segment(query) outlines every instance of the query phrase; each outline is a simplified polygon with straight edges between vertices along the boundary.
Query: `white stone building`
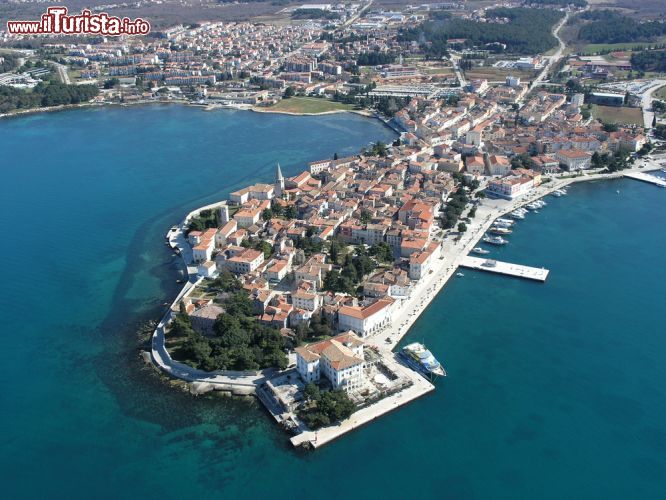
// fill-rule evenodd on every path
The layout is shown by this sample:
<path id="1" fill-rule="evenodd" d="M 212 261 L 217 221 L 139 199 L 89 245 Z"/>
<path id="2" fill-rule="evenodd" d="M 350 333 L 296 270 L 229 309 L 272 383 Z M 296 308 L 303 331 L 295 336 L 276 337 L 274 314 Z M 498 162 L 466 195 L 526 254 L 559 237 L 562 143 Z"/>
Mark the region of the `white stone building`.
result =
<path id="1" fill-rule="evenodd" d="M 364 363 L 363 342 L 354 332 L 346 332 L 330 339 L 296 348 L 297 362 L 297 371 L 305 383 L 315 383 L 320 381 L 322 376 L 329 380 L 334 389 L 341 389 L 347 392 L 361 388 L 364 380 Z"/>

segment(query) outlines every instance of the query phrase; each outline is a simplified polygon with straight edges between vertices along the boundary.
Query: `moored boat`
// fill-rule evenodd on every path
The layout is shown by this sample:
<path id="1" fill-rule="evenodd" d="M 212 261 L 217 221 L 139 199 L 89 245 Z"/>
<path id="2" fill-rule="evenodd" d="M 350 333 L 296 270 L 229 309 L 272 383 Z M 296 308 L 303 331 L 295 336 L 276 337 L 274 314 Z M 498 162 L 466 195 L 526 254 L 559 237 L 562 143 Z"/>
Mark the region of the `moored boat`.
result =
<path id="1" fill-rule="evenodd" d="M 446 376 L 446 372 L 443 367 L 430 351 L 421 343 L 413 343 L 404 347 L 401 351 L 402 358 L 403 358 L 409 367 L 429 377 L 436 376 Z"/>
<path id="2" fill-rule="evenodd" d="M 472 249 L 472 251 L 473 253 L 482 255 L 486 255 L 490 253 L 490 251 L 485 249 L 481 247 L 476 247 Z"/>
<path id="3" fill-rule="evenodd" d="M 512 230 L 505 227 L 492 226 L 488 231 L 489 233 L 494 234 L 505 235 L 512 234 Z"/>
<path id="4" fill-rule="evenodd" d="M 487 243 L 495 245 L 504 245 L 508 243 L 508 241 L 500 236 L 491 236 L 485 235 L 482 240 Z"/>

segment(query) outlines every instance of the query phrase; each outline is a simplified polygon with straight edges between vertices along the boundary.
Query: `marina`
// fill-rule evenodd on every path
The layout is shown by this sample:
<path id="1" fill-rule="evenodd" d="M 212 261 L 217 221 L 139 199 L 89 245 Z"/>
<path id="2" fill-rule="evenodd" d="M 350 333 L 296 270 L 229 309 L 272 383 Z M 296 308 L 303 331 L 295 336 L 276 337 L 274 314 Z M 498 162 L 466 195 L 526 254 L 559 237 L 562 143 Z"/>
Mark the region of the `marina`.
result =
<path id="1" fill-rule="evenodd" d="M 465 256 L 460 263 L 462 267 L 520 278 L 543 282 L 545 282 L 549 274 L 549 270 L 542 268 L 538 268 L 499 261 L 469 256 Z"/>

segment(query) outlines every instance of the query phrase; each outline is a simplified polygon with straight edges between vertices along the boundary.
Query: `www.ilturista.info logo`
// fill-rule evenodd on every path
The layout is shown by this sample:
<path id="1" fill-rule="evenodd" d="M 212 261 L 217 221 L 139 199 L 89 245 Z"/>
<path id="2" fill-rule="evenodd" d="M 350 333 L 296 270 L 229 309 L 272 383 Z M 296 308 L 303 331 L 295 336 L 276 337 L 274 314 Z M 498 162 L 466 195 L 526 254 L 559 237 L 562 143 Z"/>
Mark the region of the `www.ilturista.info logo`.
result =
<path id="1" fill-rule="evenodd" d="M 79 15 L 68 15 L 67 7 L 49 7 L 39 21 L 8 21 L 7 26 L 9 34 L 24 35 L 55 34 L 77 35 L 75 34 L 92 35 L 119 36 L 124 35 L 147 35 L 150 31 L 150 23 L 140 18 L 133 19 L 111 16 L 104 12 L 94 13 L 88 10 L 83 10 Z"/>

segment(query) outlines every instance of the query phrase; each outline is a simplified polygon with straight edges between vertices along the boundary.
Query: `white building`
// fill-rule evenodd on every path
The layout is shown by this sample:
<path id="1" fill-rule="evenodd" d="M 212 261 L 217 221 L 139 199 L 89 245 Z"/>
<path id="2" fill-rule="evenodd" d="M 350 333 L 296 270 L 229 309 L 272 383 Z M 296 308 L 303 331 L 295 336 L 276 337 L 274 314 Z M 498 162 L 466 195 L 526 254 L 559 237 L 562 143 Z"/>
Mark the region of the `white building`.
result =
<path id="1" fill-rule="evenodd" d="M 318 383 L 322 375 L 331 382 L 334 389 L 341 389 L 347 392 L 361 388 L 364 380 L 364 362 L 363 343 L 359 337 L 352 332 L 347 332 L 327 340 L 296 348 L 297 362 L 297 370 L 305 383 Z"/>
<path id="2" fill-rule="evenodd" d="M 364 307 L 354 306 L 344 306 L 339 309 L 338 314 L 338 325 L 339 329 L 345 331 L 350 329 L 362 337 L 367 336 L 380 330 L 390 323 L 390 313 L 395 300 L 389 297 L 384 297 L 369 305 Z"/>
<path id="3" fill-rule="evenodd" d="M 507 86 L 512 87 L 516 87 L 520 86 L 520 78 L 509 75 L 508 77 L 507 75 L 505 82 Z"/>
<path id="4" fill-rule="evenodd" d="M 215 228 L 211 228 L 202 233 L 193 230 L 188 236 L 190 243 L 196 245 L 192 247 L 193 259 L 196 262 L 204 262 L 210 260 L 215 247 L 215 239 L 217 231 Z"/>
<path id="5" fill-rule="evenodd" d="M 314 311 L 318 309 L 320 305 L 321 298 L 317 293 L 313 293 L 299 290 L 292 294 L 292 303 L 296 308 L 303 309 L 310 311 Z"/>
<path id="6" fill-rule="evenodd" d="M 511 170 L 511 163 L 506 156 L 496 155 L 489 155 L 488 158 L 488 162 L 487 167 L 490 175 L 497 176 L 503 176 L 509 174 Z"/>
<path id="7" fill-rule="evenodd" d="M 226 267 L 232 272 L 238 274 L 246 274 L 255 271 L 264 261 L 264 253 L 260 251 L 252 249 L 248 249 L 226 260 Z"/>
<path id="8" fill-rule="evenodd" d="M 592 154 L 588 152 L 579 150 L 561 150 L 556 152 L 555 156 L 562 166 L 564 166 L 567 170 L 572 171 L 590 168 Z"/>
<path id="9" fill-rule="evenodd" d="M 409 267 L 409 277 L 414 280 L 418 280 L 424 277 L 431 269 L 434 263 L 440 254 L 440 246 L 435 242 L 431 242 L 424 251 L 414 253 L 410 256 Z"/>

